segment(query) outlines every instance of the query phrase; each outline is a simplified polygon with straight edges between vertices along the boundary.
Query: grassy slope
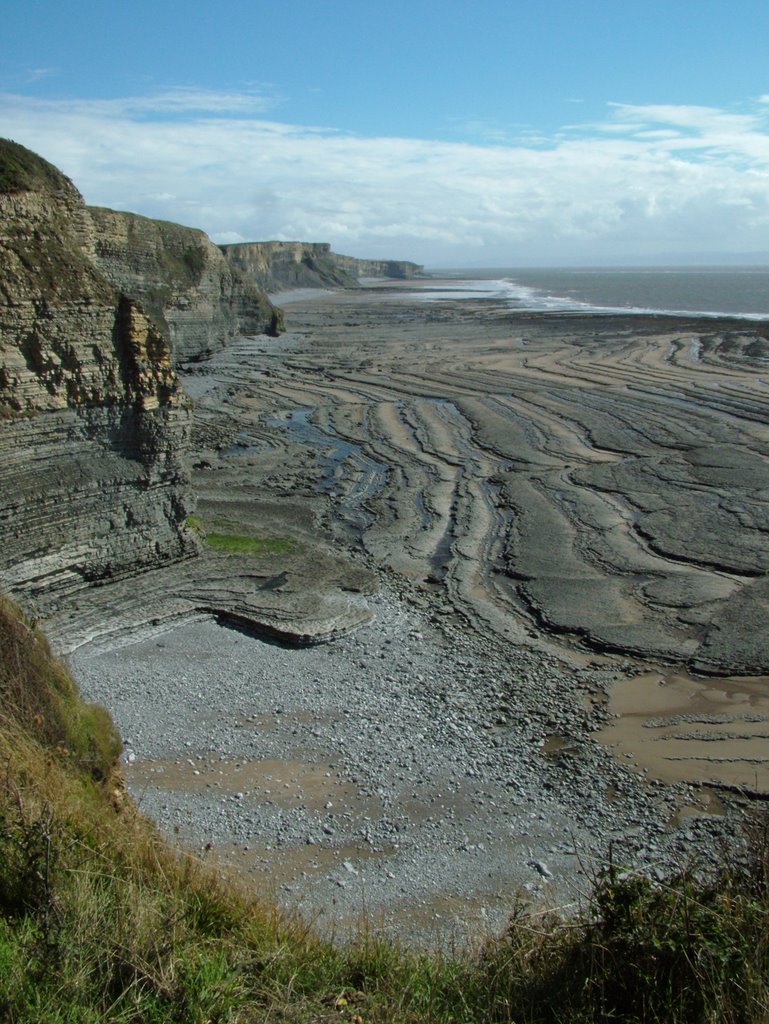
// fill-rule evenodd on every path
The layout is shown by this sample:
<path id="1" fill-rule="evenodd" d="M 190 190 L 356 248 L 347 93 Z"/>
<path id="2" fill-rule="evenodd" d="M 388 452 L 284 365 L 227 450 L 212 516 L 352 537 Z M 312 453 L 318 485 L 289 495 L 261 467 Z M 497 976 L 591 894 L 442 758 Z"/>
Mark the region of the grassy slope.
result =
<path id="1" fill-rule="evenodd" d="M 68 179 L 53 165 L 30 150 L 11 140 L 0 138 L 0 191 L 16 191 L 29 190 L 33 191 L 66 189 L 69 185 Z"/>
<path id="2" fill-rule="evenodd" d="M 583 921 L 533 920 L 518 910 L 506 934 L 470 956 L 410 954 L 366 935 L 345 948 L 322 941 L 309 928 L 224 882 L 212 869 L 169 848 L 127 800 L 113 769 L 118 743 L 106 712 L 82 704 L 65 669 L 51 658 L 44 638 L 26 625 L 11 604 L 0 601 L 0 1021 L 67 1024 L 101 1022 L 347 1021 L 351 1022 L 618 1021 L 766 1022 L 769 1018 L 769 861 L 765 839 L 756 839 L 750 866 L 726 871 L 716 885 L 706 887 L 685 876 L 664 887 L 618 876 L 599 881 L 587 916 Z"/>

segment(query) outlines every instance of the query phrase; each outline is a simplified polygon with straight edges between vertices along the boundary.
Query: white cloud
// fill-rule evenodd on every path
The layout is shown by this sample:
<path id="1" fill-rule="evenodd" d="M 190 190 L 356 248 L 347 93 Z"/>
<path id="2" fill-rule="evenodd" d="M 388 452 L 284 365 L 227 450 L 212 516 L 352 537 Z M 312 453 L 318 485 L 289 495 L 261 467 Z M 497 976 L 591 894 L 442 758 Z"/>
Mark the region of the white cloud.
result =
<path id="1" fill-rule="evenodd" d="M 37 68 L 29 69 L 26 76 L 29 83 L 36 82 L 46 78 L 50 77 L 56 73 L 55 69 L 43 67 L 41 68 Z"/>
<path id="2" fill-rule="evenodd" d="M 190 87 L 177 87 L 151 96 L 133 97 L 108 101 L 99 101 L 99 105 L 105 102 L 109 103 L 117 116 L 135 113 L 143 113 L 152 116 L 162 113 L 171 113 L 179 115 L 194 113 L 241 115 L 261 113 L 272 108 L 276 104 L 272 98 L 257 91 L 240 93 L 220 92 Z"/>
<path id="3" fill-rule="evenodd" d="M 63 168 L 90 201 L 201 227 L 218 241 L 268 238 L 321 240 L 350 255 L 414 259 L 429 264 L 497 264 L 560 260 L 611 261 L 615 256 L 713 251 L 769 250 L 769 112 L 760 106 L 745 115 L 699 106 L 610 104 L 604 123 L 568 126 L 551 137 L 487 145 L 400 138 L 364 138 L 318 127 L 307 128 L 259 118 L 272 101 L 257 91 L 231 94 L 179 88 L 151 97 L 98 101 L 45 101 L 10 95 L 0 96 L 0 130 Z"/>

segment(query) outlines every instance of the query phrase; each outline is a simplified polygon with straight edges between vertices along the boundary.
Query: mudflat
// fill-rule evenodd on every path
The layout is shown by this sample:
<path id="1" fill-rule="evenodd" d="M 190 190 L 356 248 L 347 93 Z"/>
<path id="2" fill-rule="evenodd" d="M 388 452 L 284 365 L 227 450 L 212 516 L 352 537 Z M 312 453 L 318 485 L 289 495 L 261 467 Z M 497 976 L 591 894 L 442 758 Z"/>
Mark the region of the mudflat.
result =
<path id="1" fill-rule="evenodd" d="M 138 652 L 151 660 L 167 722 L 176 702 L 209 701 L 199 667 L 182 668 L 183 651 L 219 651 L 219 635 L 174 633 L 173 657 L 144 633 L 145 649 L 84 650 L 77 658 L 80 675 L 99 698 L 97 676 L 126 694 L 117 719 L 126 732 L 143 736 L 132 770 L 154 814 L 246 861 L 278 838 L 288 903 L 352 909 L 365 873 L 368 902 L 396 926 L 397 905 L 428 907 L 431 924 L 457 916 L 457 902 L 487 912 L 497 891 L 567 887 L 609 840 L 626 842 L 628 858 L 654 870 L 689 848 L 706 854 L 753 800 L 769 795 L 769 634 L 765 628 L 769 590 L 769 326 L 737 320 L 613 315 L 520 313 L 489 300 L 424 300 L 417 282 L 344 293 L 286 297 L 287 335 L 243 339 L 183 375 L 196 404 L 193 470 L 201 523 L 210 532 L 261 537 L 264 546 L 245 555 L 212 553 L 135 585 L 105 589 L 80 620 L 93 623 L 110 607 L 130 630 L 153 615 L 159 629 L 174 617 L 235 607 L 233 619 L 306 642 L 338 637 L 326 656 L 314 648 L 281 665 L 285 685 L 246 673 L 240 696 L 224 687 L 217 715 L 266 725 L 246 746 L 189 726 L 172 744 L 161 742 L 163 715 L 138 716 L 126 677 Z M 268 815 L 262 789 L 288 790 L 300 818 Z M 225 793 L 221 815 L 197 790 L 210 772 Z M 230 671 L 222 651 L 206 654 L 205 680 Z M 368 834 L 365 872 L 350 843 Z M 249 662 L 269 661 L 264 643 L 249 649 Z M 234 813 L 245 798 L 251 816 Z"/>

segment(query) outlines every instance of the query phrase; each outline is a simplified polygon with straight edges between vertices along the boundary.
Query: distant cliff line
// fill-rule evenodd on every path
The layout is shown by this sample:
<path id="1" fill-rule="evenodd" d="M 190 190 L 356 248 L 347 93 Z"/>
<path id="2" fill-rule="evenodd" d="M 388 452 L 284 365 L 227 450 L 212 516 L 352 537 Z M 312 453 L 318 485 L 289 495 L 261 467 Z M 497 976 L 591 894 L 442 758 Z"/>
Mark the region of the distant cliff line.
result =
<path id="1" fill-rule="evenodd" d="M 291 241 L 266 241 L 222 245 L 218 247 L 234 267 L 269 294 L 292 288 L 358 288 L 362 278 L 412 279 L 424 274 L 424 267 L 411 261 L 360 259 L 332 252 L 329 243 Z"/>

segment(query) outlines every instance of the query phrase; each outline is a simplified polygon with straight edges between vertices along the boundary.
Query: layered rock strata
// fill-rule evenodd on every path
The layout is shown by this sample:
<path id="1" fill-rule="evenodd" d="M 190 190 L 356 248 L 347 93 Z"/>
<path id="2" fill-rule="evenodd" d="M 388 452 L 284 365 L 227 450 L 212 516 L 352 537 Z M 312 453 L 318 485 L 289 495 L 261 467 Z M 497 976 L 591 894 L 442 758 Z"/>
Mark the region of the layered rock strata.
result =
<path id="1" fill-rule="evenodd" d="M 769 642 L 763 626 L 769 606 L 767 408 L 764 379 L 769 350 L 767 326 L 747 322 L 665 318 L 526 315 L 486 303 L 396 303 L 390 290 L 386 304 L 358 292 L 289 307 L 291 324 L 299 331 L 294 351 L 284 338 L 273 354 L 230 353 L 228 421 L 239 425 L 243 471 L 263 495 L 311 490 L 326 496 L 337 535 L 363 548 L 376 562 L 444 593 L 467 622 L 528 644 L 557 636 L 567 645 L 687 665 L 697 672 L 759 674 L 769 670 Z M 223 479 L 213 473 L 198 482 L 204 496 Z"/>
<path id="2" fill-rule="evenodd" d="M 198 551 L 197 539 L 185 524 L 191 503 L 188 479 L 181 462 L 190 427 L 190 405 L 180 390 L 164 335 L 135 299 L 115 289 L 92 263 L 93 227 L 81 197 L 70 181 L 48 163 L 19 145 L 0 142 L 0 437 L 0 585 L 41 608 L 58 597 L 93 583 L 169 562 Z"/>
<path id="3" fill-rule="evenodd" d="M 276 332 L 280 316 L 255 284 L 246 280 L 201 232 L 124 213 L 87 209 L 73 184 L 54 167 L 21 146 L 5 141 L 0 143 L 0 531 L 0 585 L 43 619 L 58 650 L 63 651 L 99 636 L 129 633 L 148 624 L 202 613 L 298 642 L 325 641 L 371 618 L 361 592 L 371 588 L 371 578 L 331 552 L 318 537 L 315 522 L 297 522 L 287 531 L 285 511 L 278 514 L 281 543 L 249 554 L 208 549 L 188 524 L 193 502 L 185 461 L 192 421 L 192 404 L 180 386 L 174 364 L 221 349 L 233 333 Z M 250 530 L 250 499 L 237 517 L 244 530 Z M 305 580 L 307 564 L 313 565 L 313 581 Z"/>
<path id="4" fill-rule="evenodd" d="M 424 266 L 409 261 L 361 259 L 337 254 L 333 254 L 335 261 L 340 268 L 358 279 L 373 278 L 380 278 L 400 280 L 409 280 L 419 277 L 424 274 Z"/>
<path id="5" fill-rule="evenodd" d="M 360 278 L 370 277 L 403 279 L 417 277 L 424 268 L 411 262 L 363 260 L 332 253 L 328 243 L 316 243 L 269 241 L 220 246 L 222 251 L 233 265 L 267 291 L 272 293 L 294 288 L 357 288 Z"/>
<path id="6" fill-rule="evenodd" d="M 92 250 L 95 266 L 115 287 L 137 298 L 166 331 L 175 364 L 204 357 L 220 349 L 236 335 L 275 334 L 281 327 L 280 313 L 254 281 L 240 271 L 202 231 L 129 213 L 91 207 L 88 214 L 92 227 Z"/>
<path id="7" fill-rule="evenodd" d="M 614 858 L 660 877 L 684 856 L 706 859 L 742 816 L 747 798 L 765 799 L 769 788 L 767 679 L 718 679 L 718 673 L 755 673 L 769 668 L 766 617 L 767 402 L 762 369 L 769 354 L 767 325 L 691 318 L 524 314 L 487 301 L 420 302 L 418 286 L 388 287 L 378 302 L 372 288 L 287 303 L 289 332 L 276 339 L 243 339 L 183 375 L 198 401 L 193 443 L 200 518 L 213 527 L 284 539 L 304 522 L 355 550 L 358 579 L 341 565 L 341 590 L 363 585 L 366 563 L 393 569 L 374 604 L 374 625 L 322 652 L 288 652 L 222 642 L 222 632 L 204 623 L 93 662 L 90 677 L 123 692 L 128 733 L 136 740 L 133 784 L 168 826 L 259 874 L 313 917 L 334 898 L 334 927 L 365 887 L 365 908 L 411 928 L 420 902 L 432 928 L 462 907 L 491 913 L 505 886 L 565 898 L 586 867 L 596 871 L 609 844 Z M 305 557 L 257 567 L 261 601 L 317 585 L 325 566 Z M 158 730 L 135 697 L 135 658 L 144 656 L 173 682 L 171 712 Z M 216 721 L 202 697 L 211 687 L 219 697 Z M 274 879 L 276 835 L 285 872 Z M 147 697 L 166 707 L 154 681 Z M 190 648 L 202 668 L 187 669 Z M 682 665 L 710 674 L 699 679 Z"/>

